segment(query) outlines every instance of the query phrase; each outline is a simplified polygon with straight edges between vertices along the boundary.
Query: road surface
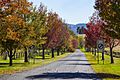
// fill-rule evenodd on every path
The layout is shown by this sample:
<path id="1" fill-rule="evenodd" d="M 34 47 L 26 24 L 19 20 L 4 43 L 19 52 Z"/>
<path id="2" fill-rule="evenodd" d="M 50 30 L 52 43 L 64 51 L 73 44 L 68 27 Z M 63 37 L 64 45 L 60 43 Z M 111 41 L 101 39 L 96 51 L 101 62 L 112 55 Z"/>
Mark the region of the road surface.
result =
<path id="1" fill-rule="evenodd" d="M 77 49 L 75 52 L 64 58 L 60 60 L 44 66 L 36 68 L 31 70 L 18 73 L 17 73 L 10 75 L 5 75 L 0 78 L 0 80 L 102 80 L 100 79 L 99 79 L 91 67 L 86 58 L 84 54 L 85 53 L 83 53 L 79 50 Z"/>

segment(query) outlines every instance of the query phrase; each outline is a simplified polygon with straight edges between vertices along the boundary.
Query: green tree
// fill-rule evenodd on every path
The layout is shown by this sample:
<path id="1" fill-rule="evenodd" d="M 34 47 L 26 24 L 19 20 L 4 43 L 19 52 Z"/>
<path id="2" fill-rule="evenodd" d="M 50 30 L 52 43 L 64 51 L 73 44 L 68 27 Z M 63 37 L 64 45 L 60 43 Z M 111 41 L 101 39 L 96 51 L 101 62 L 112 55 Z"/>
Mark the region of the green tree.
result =
<path id="1" fill-rule="evenodd" d="M 30 24 L 33 28 L 34 34 L 33 40 L 34 38 L 34 44 L 37 48 L 38 47 L 42 46 L 42 50 L 43 50 L 42 54 L 43 60 L 45 58 L 44 53 L 45 47 L 42 45 L 46 43 L 46 41 L 47 37 L 45 35 L 48 31 L 48 27 L 46 21 L 47 23 L 47 8 L 41 3 L 38 9 L 36 7 L 32 8 L 29 20 L 29 26 Z"/>

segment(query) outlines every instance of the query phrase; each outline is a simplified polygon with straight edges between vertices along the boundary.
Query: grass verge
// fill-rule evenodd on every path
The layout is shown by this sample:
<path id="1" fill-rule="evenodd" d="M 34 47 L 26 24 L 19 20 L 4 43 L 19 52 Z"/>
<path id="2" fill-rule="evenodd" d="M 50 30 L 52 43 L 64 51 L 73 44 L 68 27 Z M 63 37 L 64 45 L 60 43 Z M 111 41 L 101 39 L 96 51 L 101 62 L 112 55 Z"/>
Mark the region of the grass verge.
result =
<path id="1" fill-rule="evenodd" d="M 86 53 L 84 49 L 81 49 L 81 51 L 85 53 L 85 54 L 93 69 L 98 75 L 98 76 L 104 80 L 120 80 L 120 58 L 114 58 L 115 63 L 114 64 L 110 64 L 110 56 L 106 55 L 105 56 L 104 65 L 103 62 L 101 59 L 101 53 L 99 53 L 100 57 L 99 58 L 99 65 L 97 60 L 98 58 L 95 59 L 94 55 L 91 54 L 93 53 L 87 52 Z"/>
<path id="2" fill-rule="evenodd" d="M 51 58 L 51 55 L 46 54 L 45 57 L 47 59 L 42 60 L 41 58 L 43 58 L 41 56 L 37 57 L 34 61 L 34 59 L 30 59 L 29 62 L 30 63 L 24 63 L 24 60 L 23 59 L 13 60 L 13 66 L 10 67 L 9 64 L 9 60 L 0 60 L 0 75 L 5 74 L 12 74 L 18 72 L 22 72 L 23 71 L 32 69 L 38 67 L 45 65 L 58 60 L 65 57 L 69 55 L 71 53 L 66 53 L 59 56 L 54 56 L 56 57 L 55 58 Z M 54 54 L 56 55 L 56 53 Z"/>

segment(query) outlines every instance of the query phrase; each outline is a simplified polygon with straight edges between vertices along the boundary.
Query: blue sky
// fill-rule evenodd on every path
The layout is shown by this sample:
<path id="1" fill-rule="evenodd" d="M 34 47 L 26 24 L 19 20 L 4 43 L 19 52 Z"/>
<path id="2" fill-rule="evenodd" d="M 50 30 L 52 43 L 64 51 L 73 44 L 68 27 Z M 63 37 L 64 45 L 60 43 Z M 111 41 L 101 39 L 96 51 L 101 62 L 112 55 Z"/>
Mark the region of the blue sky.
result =
<path id="1" fill-rule="evenodd" d="M 46 7 L 47 5 L 48 10 L 53 10 L 53 11 L 58 13 L 61 18 L 65 20 L 66 23 L 72 24 L 83 23 L 87 23 L 89 21 L 89 17 L 92 16 L 93 11 L 94 13 L 94 8 L 93 8 L 95 0 L 29 0 L 30 2 L 32 1 L 34 5 L 39 6 L 40 2 L 42 2 Z"/>

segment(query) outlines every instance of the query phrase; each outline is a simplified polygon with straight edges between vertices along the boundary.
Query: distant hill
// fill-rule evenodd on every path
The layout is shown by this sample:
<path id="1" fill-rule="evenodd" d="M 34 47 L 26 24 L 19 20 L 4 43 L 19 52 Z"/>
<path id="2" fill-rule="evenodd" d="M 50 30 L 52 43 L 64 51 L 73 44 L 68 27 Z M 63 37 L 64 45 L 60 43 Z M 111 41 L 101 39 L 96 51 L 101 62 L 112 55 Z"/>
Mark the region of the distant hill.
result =
<path id="1" fill-rule="evenodd" d="M 79 34 L 77 33 L 77 29 L 78 27 L 83 28 L 81 27 L 86 28 L 86 24 L 84 23 L 80 23 L 75 25 L 73 24 L 67 24 L 70 29 L 76 34 Z"/>

